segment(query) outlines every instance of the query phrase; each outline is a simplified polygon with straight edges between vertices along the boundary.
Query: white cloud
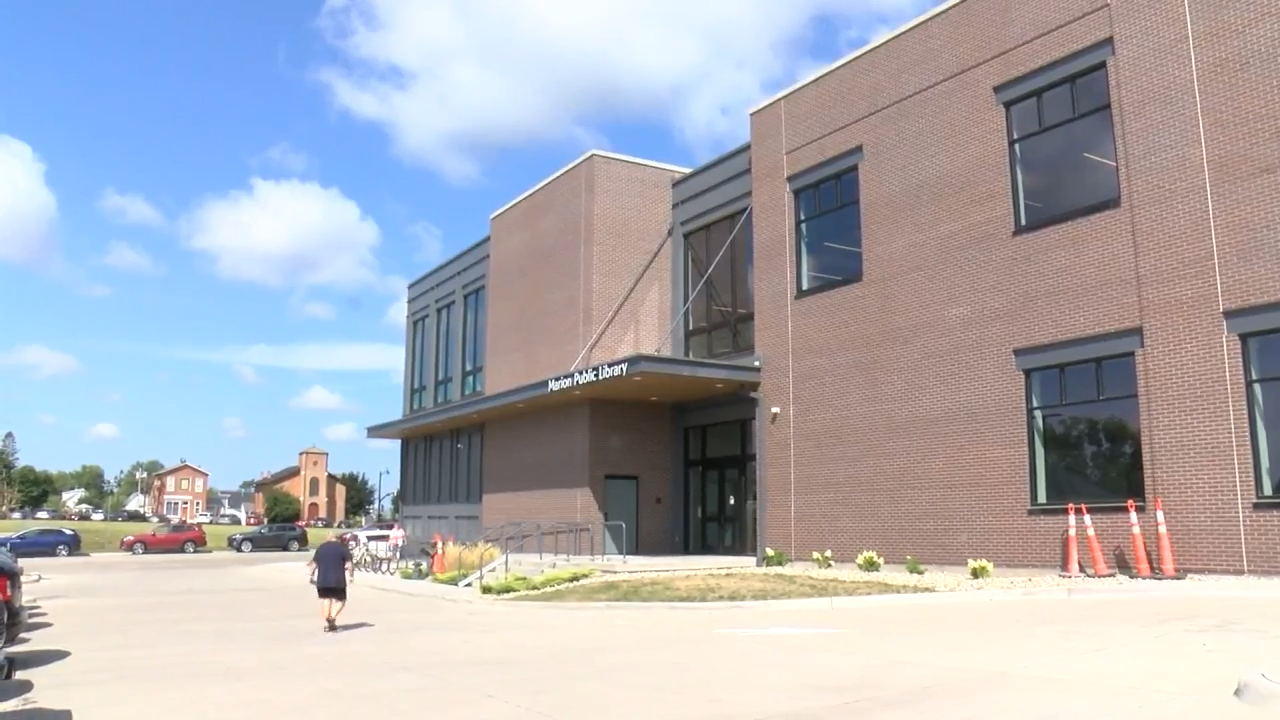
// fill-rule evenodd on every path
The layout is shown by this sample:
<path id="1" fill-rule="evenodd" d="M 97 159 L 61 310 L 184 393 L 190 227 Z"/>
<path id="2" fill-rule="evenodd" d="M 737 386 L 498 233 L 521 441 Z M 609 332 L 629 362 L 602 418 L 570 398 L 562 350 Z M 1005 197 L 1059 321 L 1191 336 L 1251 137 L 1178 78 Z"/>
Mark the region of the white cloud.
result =
<path id="1" fill-rule="evenodd" d="M 57 259 L 56 221 L 58 213 L 57 202 L 45 179 L 46 166 L 29 145 L 13 137 L 0 134 L 0 263 L 29 264 Z"/>
<path id="2" fill-rule="evenodd" d="M 379 285 L 381 281 L 374 252 L 381 240 L 379 226 L 338 189 L 293 179 L 275 180 L 252 178 L 248 190 L 238 190 L 204 199 L 181 221 L 181 236 L 188 247 L 213 259 L 214 270 L 221 278 L 275 288 L 327 287 L 350 290 Z"/>
<path id="3" fill-rule="evenodd" d="M 748 129 L 747 108 L 819 64 L 835 59 L 830 51 L 814 53 L 815 36 L 868 35 L 884 25 L 897 26 L 940 0 L 751 0 L 650 0 L 644 3 L 567 0 L 552 3 L 533 0 L 327 0 L 318 20 L 325 37 L 340 53 L 344 61 L 316 71 L 338 108 L 385 129 L 397 153 L 459 182 L 477 177 L 483 158 L 502 149 L 548 142 L 599 143 L 599 128 L 611 121 L 646 122 L 668 126 L 679 139 L 703 156 L 741 142 Z"/>
<path id="4" fill-rule="evenodd" d="M 261 378 L 252 366 L 240 363 L 232 364 L 232 368 L 236 375 L 245 383 L 254 384 L 261 382 Z"/>
<path id="5" fill-rule="evenodd" d="M 381 439 L 372 438 L 366 440 L 366 446 L 371 449 L 380 450 L 394 449 L 399 447 L 399 442 L 395 440 Z"/>
<path id="6" fill-rule="evenodd" d="M 424 263 L 430 267 L 434 267 L 444 260 L 445 256 L 442 232 L 431 223 L 423 221 L 415 224 L 409 228 L 409 233 L 418 239 L 418 247 L 414 257 L 419 261 Z"/>
<path id="7" fill-rule="evenodd" d="M 45 379 L 72 374 L 82 369 L 79 361 L 72 355 L 37 344 L 30 344 L 16 347 L 8 352 L 0 353 L 0 366 L 7 366 L 25 369 L 32 378 Z"/>
<path id="8" fill-rule="evenodd" d="M 222 420 L 222 428 L 225 434 L 229 438 L 243 438 L 247 436 L 247 431 L 243 422 L 240 418 L 234 417 L 227 417 Z"/>
<path id="9" fill-rule="evenodd" d="M 346 404 L 342 396 L 319 385 L 314 385 L 300 393 L 289 401 L 289 406 L 297 409 L 318 410 L 333 410 L 342 409 Z"/>
<path id="10" fill-rule="evenodd" d="M 298 305 L 298 310 L 303 316 L 315 319 L 326 320 L 333 320 L 336 316 L 336 309 L 329 303 L 318 301 L 306 301 Z"/>
<path id="11" fill-rule="evenodd" d="M 404 349 L 401 344 L 362 342 L 317 342 L 279 345 L 261 344 L 179 353 L 184 356 L 213 362 L 301 370 L 324 371 L 403 371 Z"/>
<path id="12" fill-rule="evenodd" d="M 103 258 L 103 263 L 120 271 L 141 274 L 154 274 L 160 271 L 160 267 L 147 252 L 133 244 L 121 241 L 111 241 L 108 246 L 107 251 Z"/>
<path id="13" fill-rule="evenodd" d="M 42 424 L 49 425 L 56 424 L 57 420 L 55 416 L 48 414 L 38 414 L 36 417 L 37 421 Z"/>
<path id="14" fill-rule="evenodd" d="M 270 167 L 292 175 L 302 175 L 314 166 L 314 160 L 305 152 L 294 147 L 286 142 L 281 142 L 274 145 L 255 158 L 252 164 L 256 167 Z"/>
<path id="15" fill-rule="evenodd" d="M 87 439 L 94 440 L 112 440 L 120 437 L 120 431 L 118 427 L 111 423 L 97 423 L 90 427 L 86 435 Z"/>
<path id="16" fill-rule="evenodd" d="M 362 434 L 361 430 L 352 422 L 343 422 L 324 427 L 321 431 L 322 436 L 327 440 L 335 442 L 346 442 L 356 440 L 360 438 Z"/>
<path id="17" fill-rule="evenodd" d="M 403 330 L 407 320 L 407 305 L 406 300 L 399 300 L 390 304 L 385 313 L 383 319 L 383 323 L 390 326 L 399 328 Z"/>
<path id="18" fill-rule="evenodd" d="M 165 216 L 143 196 L 135 193 L 121 193 L 108 186 L 103 192 L 97 202 L 98 208 L 107 218 L 116 223 L 154 227 L 163 227 L 166 223 Z"/>

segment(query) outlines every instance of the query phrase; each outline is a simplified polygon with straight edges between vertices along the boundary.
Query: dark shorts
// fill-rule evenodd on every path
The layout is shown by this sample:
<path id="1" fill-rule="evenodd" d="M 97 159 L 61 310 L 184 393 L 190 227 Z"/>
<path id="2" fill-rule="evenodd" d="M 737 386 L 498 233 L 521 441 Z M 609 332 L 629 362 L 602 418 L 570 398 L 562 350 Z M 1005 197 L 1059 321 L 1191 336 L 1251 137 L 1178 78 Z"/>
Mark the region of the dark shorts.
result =
<path id="1" fill-rule="evenodd" d="M 340 602 L 347 602 L 347 589 L 344 587 L 317 587 L 317 597 L 322 600 L 330 600 Z"/>

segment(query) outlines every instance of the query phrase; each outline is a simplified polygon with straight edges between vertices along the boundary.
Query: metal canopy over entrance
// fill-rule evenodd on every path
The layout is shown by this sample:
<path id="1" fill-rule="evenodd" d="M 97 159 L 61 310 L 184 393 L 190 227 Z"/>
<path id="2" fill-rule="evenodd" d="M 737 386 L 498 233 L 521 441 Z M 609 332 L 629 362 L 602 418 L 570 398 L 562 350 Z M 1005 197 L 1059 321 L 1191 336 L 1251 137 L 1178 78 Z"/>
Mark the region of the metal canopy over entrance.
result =
<path id="1" fill-rule="evenodd" d="M 638 402 L 684 403 L 756 389 L 760 380 L 760 368 L 754 365 L 653 355 L 638 355 L 557 376 L 495 394 L 461 401 L 411 414 L 403 418 L 367 428 L 368 438 L 402 439 L 554 407 L 591 400 Z"/>

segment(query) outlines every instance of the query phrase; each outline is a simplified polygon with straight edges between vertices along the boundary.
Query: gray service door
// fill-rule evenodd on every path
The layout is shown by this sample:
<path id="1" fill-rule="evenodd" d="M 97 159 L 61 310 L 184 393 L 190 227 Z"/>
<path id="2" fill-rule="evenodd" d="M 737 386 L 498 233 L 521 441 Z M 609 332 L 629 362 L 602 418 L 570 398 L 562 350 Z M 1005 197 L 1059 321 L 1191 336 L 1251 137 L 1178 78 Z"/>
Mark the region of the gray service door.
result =
<path id="1" fill-rule="evenodd" d="M 605 525 L 605 554 L 622 554 L 624 550 L 628 555 L 636 553 L 637 541 L 638 509 L 638 478 L 632 477 L 611 476 L 605 478 L 604 493 L 604 520 L 611 524 Z M 625 531 L 617 523 L 625 524 Z"/>

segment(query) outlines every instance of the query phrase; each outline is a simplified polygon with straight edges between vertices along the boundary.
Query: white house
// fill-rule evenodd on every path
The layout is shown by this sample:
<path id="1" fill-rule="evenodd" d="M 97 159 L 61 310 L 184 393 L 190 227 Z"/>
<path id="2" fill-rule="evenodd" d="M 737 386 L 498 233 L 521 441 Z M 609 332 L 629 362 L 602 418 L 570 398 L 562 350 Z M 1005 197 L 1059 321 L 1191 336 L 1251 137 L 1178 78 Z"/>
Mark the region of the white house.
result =
<path id="1" fill-rule="evenodd" d="M 73 489 L 61 493 L 61 507 L 68 510 L 73 509 L 80 504 L 80 501 L 87 492 L 85 489 Z"/>

